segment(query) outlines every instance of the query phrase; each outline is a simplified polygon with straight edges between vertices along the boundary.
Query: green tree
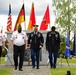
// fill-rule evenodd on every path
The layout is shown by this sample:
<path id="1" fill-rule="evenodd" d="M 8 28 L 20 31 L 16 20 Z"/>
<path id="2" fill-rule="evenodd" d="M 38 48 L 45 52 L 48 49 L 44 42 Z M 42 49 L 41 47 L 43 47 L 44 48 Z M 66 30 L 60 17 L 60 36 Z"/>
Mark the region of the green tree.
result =
<path id="1" fill-rule="evenodd" d="M 66 45 L 65 40 L 66 42 L 66 37 L 62 35 L 61 36 L 60 38 L 61 40 L 60 46 L 59 55 L 61 54 L 65 54 Z"/>
<path id="2" fill-rule="evenodd" d="M 62 28 L 64 30 L 61 32 L 66 32 L 66 30 L 69 34 L 69 40 L 70 38 L 70 32 L 74 32 L 75 28 L 76 30 L 76 24 L 75 26 L 76 22 L 76 0 L 51 0 L 53 1 L 53 5 L 55 8 L 54 12 L 55 12 L 56 17 L 56 21 L 55 22 L 58 26 L 58 28 Z"/>

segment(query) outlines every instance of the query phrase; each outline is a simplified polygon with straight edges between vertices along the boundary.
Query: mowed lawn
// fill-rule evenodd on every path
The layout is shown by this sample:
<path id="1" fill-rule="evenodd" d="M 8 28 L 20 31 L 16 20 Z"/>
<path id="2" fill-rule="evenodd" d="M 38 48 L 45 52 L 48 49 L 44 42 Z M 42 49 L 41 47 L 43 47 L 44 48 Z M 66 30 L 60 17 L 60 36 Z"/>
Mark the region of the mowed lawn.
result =
<path id="1" fill-rule="evenodd" d="M 0 60 L 0 64 L 5 64 L 5 57 L 1 57 Z"/>
<path id="2" fill-rule="evenodd" d="M 6 67 L 2 66 L 4 67 L 0 67 L 0 75 L 12 75 L 13 69 L 12 67 Z M 4 65 L 5 63 L 5 58 L 3 56 L 0 61 L 0 65 Z"/>
<path id="3" fill-rule="evenodd" d="M 58 69 L 58 67 L 55 69 L 50 69 L 51 74 L 54 75 L 66 75 L 67 71 L 71 71 L 71 75 L 76 75 L 76 66 L 69 66 L 71 67 L 68 66 L 66 67 L 59 67 Z M 73 59 L 68 59 L 69 64 L 76 64 L 76 58 L 71 58 Z M 63 58 L 62 61 L 62 65 L 63 63 L 67 64 L 66 59 Z M 59 57 L 57 60 L 57 63 L 61 63 L 61 59 Z"/>
<path id="4" fill-rule="evenodd" d="M 68 75 L 66 73 L 68 72 L 66 71 L 71 71 L 71 75 L 76 75 L 76 67 L 64 67 L 60 68 L 52 69 L 50 71 L 52 75 Z"/>
<path id="5" fill-rule="evenodd" d="M 68 59 L 70 58 L 67 59 L 69 63 L 74 64 L 76 64 L 76 58 Z M 60 59 L 62 58 L 58 58 L 57 60 L 58 64 L 59 62 L 60 64 L 62 59 L 62 63 L 67 63 L 65 58 Z"/>
<path id="6" fill-rule="evenodd" d="M 0 68 L 0 75 L 12 75 L 13 68 L 3 67 L 5 68 Z"/>

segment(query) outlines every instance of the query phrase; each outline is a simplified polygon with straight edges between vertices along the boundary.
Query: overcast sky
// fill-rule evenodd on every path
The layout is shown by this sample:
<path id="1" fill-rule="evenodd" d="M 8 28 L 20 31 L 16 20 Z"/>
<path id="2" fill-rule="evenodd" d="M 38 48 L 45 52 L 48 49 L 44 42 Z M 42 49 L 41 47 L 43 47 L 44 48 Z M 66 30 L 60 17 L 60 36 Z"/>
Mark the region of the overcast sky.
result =
<path id="1" fill-rule="evenodd" d="M 31 10 L 31 6 L 33 1 L 34 2 L 34 8 L 35 8 L 36 23 L 37 22 L 37 24 L 40 24 L 44 15 L 47 5 L 49 4 L 49 8 L 50 8 L 50 19 L 51 19 L 51 25 L 54 25 L 55 16 L 54 16 L 53 9 L 55 9 L 52 7 L 52 0 L 24 0 L 24 5 L 25 5 L 25 17 L 26 17 L 26 21 L 27 21 L 27 23 L 26 24 L 28 24 L 28 21 L 29 21 L 30 11 Z M 11 4 L 11 8 L 12 10 L 11 11 L 12 11 L 12 22 L 14 22 L 12 23 L 14 27 L 14 24 L 15 24 L 17 17 L 22 6 L 23 3 L 23 0 L 0 0 L 0 27 L 3 26 L 3 28 L 5 28 L 7 24 L 8 12 L 9 9 L 8 9 L 9 2 Z M 3 26 L 4 25 L 4 26 Z"/>

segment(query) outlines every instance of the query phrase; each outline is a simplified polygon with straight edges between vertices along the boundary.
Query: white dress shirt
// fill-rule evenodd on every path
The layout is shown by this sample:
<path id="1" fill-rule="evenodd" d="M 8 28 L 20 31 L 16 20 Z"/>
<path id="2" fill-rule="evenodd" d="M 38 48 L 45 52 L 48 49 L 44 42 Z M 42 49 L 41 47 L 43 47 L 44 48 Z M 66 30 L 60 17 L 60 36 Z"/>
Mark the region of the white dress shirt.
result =
<path id="1" fill-rule="evenodd" d="M 13 40 L 15 45 L 17 46 L 21 46 L 25 44 L 25 40 L 28 40 L 28 38 L 25 32 L 22 31 L 21 33 L 18 33 L 18 31 L 14 31 L 16 32 L 13 32 L 11 39 L 12 40 Z"/>
<path id="2" fill-rule="evenodd" d="M 2 43 L 6 41 L 6 40 L 3 34 L 1 32 L 0 34 L 0 46 L 2 46 Z"/>

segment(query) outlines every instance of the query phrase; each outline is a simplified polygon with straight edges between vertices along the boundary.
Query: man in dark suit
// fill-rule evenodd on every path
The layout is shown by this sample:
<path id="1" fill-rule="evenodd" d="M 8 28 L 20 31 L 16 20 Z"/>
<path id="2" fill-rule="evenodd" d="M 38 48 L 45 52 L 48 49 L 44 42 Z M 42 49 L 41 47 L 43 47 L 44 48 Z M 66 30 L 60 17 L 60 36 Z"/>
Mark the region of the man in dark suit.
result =
<path id="1" fill-rule="evenodd" d="M 37 69 L 39 69 L 39 60 L 40 50 L 43 46 L 44 41 L 42 33 L 41 34 L 38 30 L 38 25 L 34 25 L 34 31 L 30 33 L 28 38 L 28 42 L 30 45 L 31 53 L 32 65 L 34 69 L 35 67 L 35 60 L 36 60 Z M 37 58 L 35 58 L 35 57 L 36 57 Z"/>
<path id="2" fill-rule="evenodd" d="M 48 50 L 49 57 L 50 65 L 51 68 L 56 68 L 56 64 L 58 51 L 60 48 L 60 36 L 59 32 L 55 31 L 56 28 L 53 26 L 52 25 L 51 31 L 48 32 L 46 38 L 46 50 Z"/>

